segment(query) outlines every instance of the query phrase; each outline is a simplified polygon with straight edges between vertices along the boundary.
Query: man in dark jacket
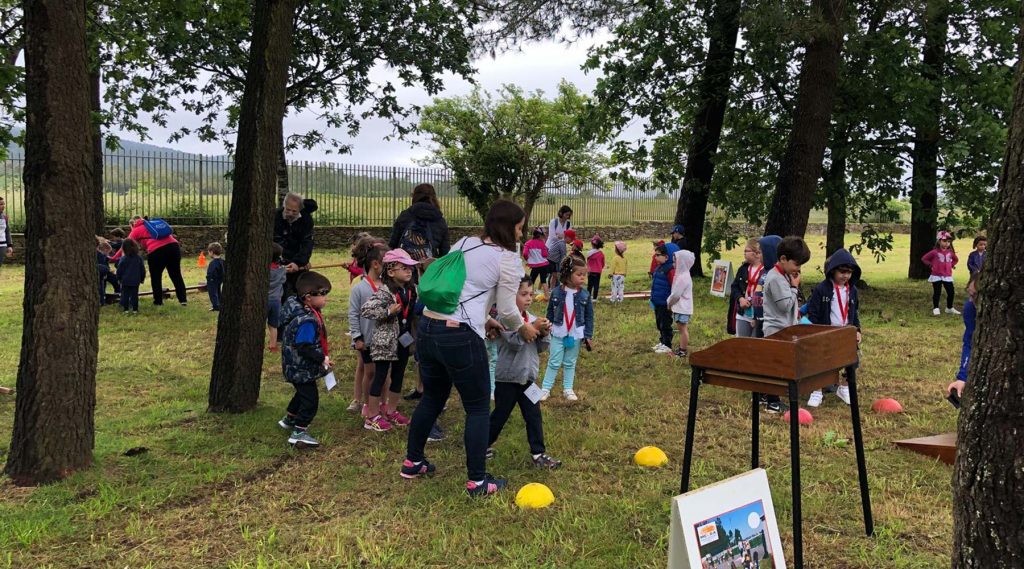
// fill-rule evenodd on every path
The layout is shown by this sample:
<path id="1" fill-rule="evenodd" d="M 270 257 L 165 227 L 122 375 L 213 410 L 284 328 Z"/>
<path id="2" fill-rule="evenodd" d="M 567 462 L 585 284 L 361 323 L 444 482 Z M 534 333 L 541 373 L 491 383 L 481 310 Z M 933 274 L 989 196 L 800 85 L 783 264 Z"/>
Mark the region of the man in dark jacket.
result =
<path id="1" fill-rule="evenodd" d="M 413 258 L 420 261 L 426 258 L 438 258 L 448 253 L 450 248 L 448 225 L 440 209 L 434 188 L 429 184 L 420 184 L 413 189 L 411 206 L 399 214 L 394 223 L 389 242 L 389 249 L 402 248 Z"/>
<path id="2" fill-rule="evenodd" d="M 294 285 L 299 274 L 308 268 L 314 245 L 313 236 L 314 224 L 311 214 L 317 210 L 316 200 L 302 198 L 300 194 L 290 193 L 284 198 L 283 205 L 275 212 L 273 241 L 282 247 L 285 266 L 288 275 L 285 288 L 285 298 L 294 295 Z"/>

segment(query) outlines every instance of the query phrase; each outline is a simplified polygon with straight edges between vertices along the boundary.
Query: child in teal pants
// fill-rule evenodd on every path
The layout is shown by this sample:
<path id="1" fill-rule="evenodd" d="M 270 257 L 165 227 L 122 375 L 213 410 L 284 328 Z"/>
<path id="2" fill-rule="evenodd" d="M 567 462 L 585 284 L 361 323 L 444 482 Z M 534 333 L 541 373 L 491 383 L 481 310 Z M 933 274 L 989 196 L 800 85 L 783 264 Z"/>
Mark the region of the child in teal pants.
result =
<path id="1" fill-rule="evenodd" d="M 550 353 L 542 386 L 541 401 L 547 400 L 559 369 L 563 369 L 563 395 L 567 401 L 578 401 L 573 389 L 577 362 L 581 346 L 590 347 L 593 333 L 593 306 L 588 292 L 583 288 L 588 275 L 587 263 L 582 256 L 570 255 L 564 259 L 559 268 L 559 285 L 552 289 L 546 317 L 552 323 Z"/>

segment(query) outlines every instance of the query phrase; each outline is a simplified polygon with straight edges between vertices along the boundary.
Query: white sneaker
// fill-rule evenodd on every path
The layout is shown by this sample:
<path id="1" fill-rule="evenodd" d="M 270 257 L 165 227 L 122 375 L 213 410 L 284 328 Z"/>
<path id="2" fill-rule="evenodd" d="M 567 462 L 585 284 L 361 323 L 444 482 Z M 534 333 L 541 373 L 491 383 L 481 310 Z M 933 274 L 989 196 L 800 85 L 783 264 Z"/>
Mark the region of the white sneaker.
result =
<path id="1" fill-rule="evenodd" d="M 945 308 L 945 313 L 949 314 L 953 314 L 958 315 L 962 313 L 955 308 L 947 308 L 946 310 Z"/>
<path id="2" fill-rule="evenodd" d="M 932 312 L 933 316 L 939 316 L 940 314 L 940 309 L 938 308 L 934 308 Z"/>
<path id="3" fill-rule="evenodd" d="M 570 389 L 563 391 L 563 395 L 566 400 L 571 401 L 578 401 L 578 398 L 574 391 Z"/>
<path id="4" fill-rule="evenodd" d="M 657 353 L 670 353 L 673 351 L 672 348 L 663 344 L 660 344 L 653 350 Z"/>
<path id="5" fill-rule="evenodd" d="M 659 342 L 651 347 L 652 350 L 657 351 L 659 347 L 663 346 L 664 345 Z"/>
<path id="6" fill-rule="evenodd" d="M 548 400 L 550 395 L 550 391 L 546 389 L 542 389 L 541 392 L 540 401 L 544 401 Z"/>
<path id="7" fill-rule="evenodd" d="M 810 394 L 807 405 L 810 407 L 819 407 L 823 399 L 823 395 L 821 390 L 816 390 Z"/>
<path id="8" fill-rule="evenodd" d="M 850 405 L 851 403 L 850 395 L 849 386 L 845 385 L 841 385 L 837 387 L 836 394 L 845 404 Z"/>

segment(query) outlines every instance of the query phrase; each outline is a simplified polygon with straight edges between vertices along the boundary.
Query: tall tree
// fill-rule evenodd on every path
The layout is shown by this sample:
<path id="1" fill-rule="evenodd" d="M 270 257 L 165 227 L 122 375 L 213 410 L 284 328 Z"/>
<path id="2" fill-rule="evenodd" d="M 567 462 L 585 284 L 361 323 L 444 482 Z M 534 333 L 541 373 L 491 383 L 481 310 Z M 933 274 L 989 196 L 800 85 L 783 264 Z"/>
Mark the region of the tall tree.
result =
<path id="1" fill-rule="evenodd" d="M 698 84 L 698 108 L 693 120 L 692 135 L 686 158 L 686 168 L 675 216 L 675 223 L 683 225 L 686 246 L 695 254 L 696 260 L 691 269 L 691 276 L 703 277 L 703 264 L 699 261 L 710 189 L 715 168 L 715 158 L 721 137 L 731 84 L 735 48 L 739 30 L 740 0 L 718 0 L 707 7 L 710 14 L 708 28 L 708 51 Z"/>
<path id="2" fill-rule="evenodd" d="M 978 319 L 963 406 L 958 424 L 957 453 L 953 482 L 953 508 L 954 530 L 952 565 L 955 569 L 1008 569 L 1024 566 L 1024 531 L 1020 516 L 1024 509 L 1024 443 L 1019 434 L 1024 430 L 1024 416 L 1020 404 L 1024 397 L 1024 360 L 1020 356 L 1020 348 L 1024 343 L 1024 263 L 1020 263 L 1019 237 L 1024 230 L 1024 62 L 1024 37 L 1023 33 L 1018 39 L 1018 56 L 1014 101 L 1009 127 L 1009 140 L 989 235 L 990 243 L 979 285 Z M 1019 13 L 1020 22 L 1024 24 L 1023 6 Z"/>
<path id="3" fill-rule="evenodd" d="M 94 439 L 95 380 L 98 345 L 98 304 L 96 296 L 94 258 L 90 104 L 85 29 L 85 0 L 27 0 L 23 3 L 25 42 L 26 159 L 23 176 L 26 193 L 26 261 L 22 343 L 18 373 L 14 428 L 6 472 L 16 484 L 40 484 L 60 479 L 91 464 Z"/>
<path id="4" fill-rule="evenodd" d="M 526 213 L 528 223 L 534 204 L 545 191 L 571 185 L 602 182 L 603 157 L 592 140 L 579 124 L 588 99 L 569 83 L 561 82 L 555 99 L 547 100 L 540 91 L 527 94 L 515 86 L 503 86 L 497 100 L 478 89 L 466 97 L 438 98 L 423 110 L 420 127 L 436 145 L 425 162 L 441 165 L 452 170 L 458 191 L 468 199 L 482 218 L 496 199 L 503 198 L 520 202 Z"/>
<path id="5" fill-rule="evenodd" d="M 949 0 L 927 0 L 923 20 L 925 41 L 921 69 L 922 81 L 920 87 L 922 102 L 916 121 L 914 139 L 911 199 L 911 238 L 908 277 L 919 279 L 927 278 L 930 273 L 929 268 L 920 262 L 916 262 L 934 246 L 938 221 L 938 206 L 939 152 L 941 137 L 941 118 L 943 114 L 943 68 L 945 64 L 948 32 Z"/>
<path id="6" fill-rule="evenodd" d="M 804 235 L 820 177 L 837 87 L 843 39 L 843 26 L 847 4 L 846 0 L 813 0 L 811 18 L 812 24 L 801 68 L 792 128 L 780 167 L 765 230 L 765 234 L 788 235 Z"/>
<path id="7" fill-rule="evenodd" d="M 269 284 L 267 262 L 270 257 L 275 199 L 281 139 L 281 122 L 285 112 L 289 63 L 292 49 L 292 31 L 298 0 L 258 0 L 253 6 L 252 31 L 248 68 L 241 102 L 233 179 L 232 203 L 229 215 L 228 250 L 231 260 L 225 274 L 223 305 L 219 317 L 209 393 L 209 410 L 239 412 L 253 408 L 258 401 L 263 359 L 265 310 Z"/>

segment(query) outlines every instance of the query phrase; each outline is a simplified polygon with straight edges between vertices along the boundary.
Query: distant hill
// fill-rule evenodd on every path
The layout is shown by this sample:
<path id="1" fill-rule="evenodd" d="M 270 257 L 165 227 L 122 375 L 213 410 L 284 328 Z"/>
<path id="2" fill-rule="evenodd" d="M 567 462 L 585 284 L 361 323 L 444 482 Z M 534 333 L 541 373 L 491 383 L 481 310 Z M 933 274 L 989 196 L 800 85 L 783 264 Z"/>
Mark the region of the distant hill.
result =
<path id="1" fill-rule="evenodd" d="M 159 154 L 178 156 L 189 155 L 189 153 L 170 147 L 138 142 L 123 138 L 119 140 L 121 148 L 117 151 L 113 152 L 105 148 L 103 153 L 117 155 L 148 154 L 161 153 Z M 25 150 L 19 145 L 13 142 L 8 145 L 7 149 L 11 154 L 22 155 Z M 20 135 L 22 131 L 22 128 L 15 127 L 12 131 L 15 136 Z M 210 158 L 228 158 L 222 154 L 221 156 L 213 156 Z"/>

